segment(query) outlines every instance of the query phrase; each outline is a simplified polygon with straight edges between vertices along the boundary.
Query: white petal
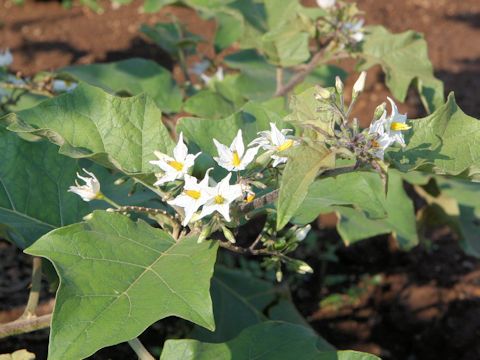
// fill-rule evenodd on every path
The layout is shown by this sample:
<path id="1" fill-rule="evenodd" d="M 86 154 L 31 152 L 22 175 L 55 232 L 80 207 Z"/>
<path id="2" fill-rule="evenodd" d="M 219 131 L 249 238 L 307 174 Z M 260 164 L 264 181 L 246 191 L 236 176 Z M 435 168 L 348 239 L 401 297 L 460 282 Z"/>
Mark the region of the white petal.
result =
<path id="1" fill-rule="evenodd" d="M 230 147 L 231 152 L 236 151 L 239 157 L 241 158 L 243 155 L 245 151 L 245 149 L 243 141 L 242 131 L 243 130 L 239 129 L 236 136 L 233 141 Z"/>
<path id="2" fill-rule="evenodd" d="M 183 163 L 188 153 L 188 149 L 183 140 L 183 132 L 180 132 L 177 144 L 173 150 L 174 158 L 176 161 L 181 162 Z"/>
<path id="3" fill-rule="evenodd" d="M 217 210 L 217 205 L 209 205 L 205 204 L 202 209 L 201 214 L 200 212 L 199 219 L 200 219 L 211 214 Z"/>
<path id="4" fill-rule="evenodd" d="M 231 220 L 229 212 L 230 208 L 229 203 L 224 203 L 226 204 L 219 205 L 216 207 L 216 211 L 217 211 L 224 217 L 227 222 L 230 222 Z"/>
<path id="5" fill-rule="evenodd" d="M 279 130 L 274 123 L 270 123 L 271 131 L 271 138 L 272 142 L 275 146 L 279 146 L 283 144 L 284 141 L 285 143 L 285 135 L 280 131 Z"/>
<path id="6" fill-rule="evenodd" d="M 253 160 L 258 152 L 259 148 L 260 147 L 257 147 L 253 148 L 248 148 L 245 154 L 241 160 L 241 162 L 240 166 L 243 167 L 242 170 L 246 168 Z"/>

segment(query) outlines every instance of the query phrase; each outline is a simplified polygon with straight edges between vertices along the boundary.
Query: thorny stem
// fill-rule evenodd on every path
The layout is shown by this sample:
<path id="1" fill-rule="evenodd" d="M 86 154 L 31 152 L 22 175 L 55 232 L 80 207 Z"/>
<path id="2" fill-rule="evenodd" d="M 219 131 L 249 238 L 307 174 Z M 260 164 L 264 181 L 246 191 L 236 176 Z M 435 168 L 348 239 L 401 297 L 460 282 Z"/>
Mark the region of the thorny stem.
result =
<path id="1" fill-rule="evenodd" d="M 134 339 L 128 341 L 128 343 L 137 355 L 139 359 L 140 360 L 155 360 L 155 359 L 148 351 L 144 346 L 139 340 L 138 338 L 134 338 Z"/>
<path id="2" fill-rule="evenodd" d="M 51 319 L 53 314 L 47 314 L 42 316 L 26 318 L 25 319 L 21 318 L 15 321 L 5 324 L 0 324 L 0 339 L 15 335 L 32 332 L 38 330 L 44 329 L 50 327 Z"/>
<path id="3" fill-rule="evenodd" d="M 289 258 L 285 255 L 279 252 L 273 251 L 263 248 L 264 249 L 259 249 L 245 248 L 234 245 L 231 243 L 227 241 L 218 241 L 220 247 L 224 248 L 233 252 L 238 253 L 244 255 L 267 256 L 276 256 L 282 258 L 287 259 Z"/>
<path id="4" fill-rule="evenodd" d="M 20 319 L 27 319 L 35 316 L 36 310 L 38 305 L 40 292 L 41 288 L 42 266 L 42 259 L 39 257 L 33 257 L 32 274 L 32 282 L 28 300 L 25 310 Z"/>
<path id="5" fill-rule="evenodd" d="M 53 97 L 55 96 L 52 92 L 38 88 L 36 88 L 28 84 L 18 84 L 4 83 L 0 83 L 0 87 L 8 89 L 19 89 L 27 91 L 31 93 L 45 96 L 49 97 Z"/>
<path id="6" fill-rule="evenodd" d="M 240 210 L 244 213 L 248 213 L 253 210 L 263 207 L 276 201 L 278 197 L 279 193 L 278 188 L 256 199 L 250 203 L 244 204 L 240 206 Z M 326 170 L 319 174 L 319 177 L 322 178 L 333 176 L 337 176 L 345 173 L 349 173 L 353 171 L 358 168 L 357 164 L 352 166 L 348 166 L 332 169 Z"/>

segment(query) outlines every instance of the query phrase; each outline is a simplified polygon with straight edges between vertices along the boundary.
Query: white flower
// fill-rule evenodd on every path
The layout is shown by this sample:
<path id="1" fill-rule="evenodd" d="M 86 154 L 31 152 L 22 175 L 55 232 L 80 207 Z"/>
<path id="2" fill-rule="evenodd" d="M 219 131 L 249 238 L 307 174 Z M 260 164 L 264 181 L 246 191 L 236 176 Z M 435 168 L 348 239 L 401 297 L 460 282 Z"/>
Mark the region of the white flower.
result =
<path id="1" fill-rule="evenodd" d="M 195 63 L 194 64 L 190 70 L 190 72 L 199 76 L 203 74 L 208 69 L 210 65 L 210 61 L 208 60 L 203 60 L 203 61 Z"/>
<path id="2" fill-rule="evenodd" d="M 217 149 L 219 157 L 214 157 L 214 160 L 221 166 L 229 171 L 239 171 L 243 170 L 252 162 L 258 151 L 258 147 L 250 148 L 245 151 L 245 147 L 243 141 L 242 133 L 241 129 L 239 129 L 236 136 L 233 141 L 230 147 L 220 143 L 215 139 L 212 139 Z"/>
<path id="3" fill-rule="evenodd" d="M 6 81 L 9 83 L 16 85 L 21 85 L 25 84 L 25 81 L 22 79 L 15 76 L 11 74 L 8 74 L 7 77 Z"/>
<path id="4" fill-rule="evenodd" d="M 361 19 L 355 22 L 349 22 L 345 23 L 342 27 L 342 29 L 346 34 L 346 36 L 356 43 L 363 41 L 364 37 L 363 29 L 364 21 L 365 20 Z"/>
<path id="5" fill-rule="evenodd" d="M 0 67 L 7 67 L 11 65 L 13 61 L 13 56 L 9 49 L 4 50 L 6 51 L 0 52 Z"/>
<path id="6" fill-rule="evenodd" d="M 180 207 L 184 209 L 185 215 L 182 225 L 186 227 L 197 210 L 209 200 L 208 186 L 210 169 L 208 169 L 203 179 L 199 184 L 196 178 L 187 174 L 184 175 L 185 181 L 183 192 L 174 199 L 167 203 L 171 205 Z"/>
<path id="7" fill-rule="evenodd" d="M 316 0 L 318 6 L 325 9 L 330 8 L 334 6 L 336 2 L 336 0 Z"/>
<path id="8" fill-rule="evenodd" d="M 394 101 L 389 97 L 387 98 L 390 102 L 392 109 L 391 115 L 386 120 L 385 124 L 387 133 L 392 140 L 400 144 L 402 147 L 405 146 L 405 141 L 402 132 L 411 128 L 412 127 L 406 124 L 407 118 L 407 114 L 400 114 L 396 105 Z"/>
<path id="9" fill-rule="evenodd" d="M 362 71 L 359 77 L 355 83 L 353 87 L 353 94 L 354 98 L 356 96 L 363 91 L 365 87 L 366 77 L 367 74 L 366 71 Z"/>
<path id="10" fill-rule="evenodd" d="M 167 155 L 157 151 L 154 152 L 159 160 L 150 161 L 150 163 L 159 166 L 163 172 L 161 175 L 157 175 L 157 180 L 154 184 L 155 186 L 159 186 L 167 182 L 173 181 L 177 179 L 182 179 L 184 176 L 193 165 L 196 158 L 200 153 L 193 155 L 188 153 L 188 149 L 183 140 L 183 133 L 180 133 L 178 142 L 173 151 L 173 158 Z"/>
<path id="11" fill-rule="evenodd" d="M 95 199 L 99 199 L 101 197 L 100 188 L 100 184 L 98 180 L 94 174 L 84 169 L 81 169 L 90 177 L 84 177 L 77 173 L 77 177 L 85 182 L 85 185 L 80 185 L 77 180 L 75 182 L 76 186 L 70 186 L 68 191 L 74 193 L 78 195 L 85 201 L 90 201 Z"/>
<path id="12" fill-rule="evenodd" d="M 73 82 L 69 82 L 62 80 L 53 80 L 52 84 L 52 88 L 54 92 L 69 92 L 75 89 L 78 85 L 77 83 Z"/>
<path id="13" fill-rule="evenodd" d="M 204 84 L 209 84 L 212 80 L 221 81 L 223 81 L 224 77 L 223 67 L 219 67 L 214 75 L 210 77 L 203 73 L 200 74 L 200 78 L 206 83 Z"/>
<path id="14" fill-rule="evenodd" d="M 272 153 L 271 157 L 274 161 L 272 165 L 274 168 L 280 164 L 287 162 L 288 158 L 287 157 L 283 157 L 277 154 L 299 144 L 292 137 L 287 135 L 292 129 L 285 129 L 279 130 L 274 123 L 270 123 L 271 131 L 263 131 L 259 132 L 260 136 L 252 141 L 248 146 L 254 146 L 254 145 L 262 147 L 262 149 L 273 152 Z"/>
<path id="15" fill-rule="evenodd" d="M 387 123 L 386 115 L 385 111 L 380 118 L 372 123 L 369 128 L 369 135 L 371 135 L 371 142 L 372 154 L 376 157 L 382 160 L 384 159 L 384 153 L 387 148 L 393 144 L 394 140 L 385 131 L 386 121 Z"/>
<path id="16" fill-rule="evenodd" d="M 207 188 L 209 198 L 203 206 L 199 219 L 209 215 L 216 211 L 222 215 L 227 222 L 231 221 L 230 214 L 230 204 L 237 199 L 242 197 L 243 194 L 242 189 L 240 184 L 230 185 L 230 179 L 232 174 L 230 172 L 226 177 L 219 182 L 215 187 Z"/>

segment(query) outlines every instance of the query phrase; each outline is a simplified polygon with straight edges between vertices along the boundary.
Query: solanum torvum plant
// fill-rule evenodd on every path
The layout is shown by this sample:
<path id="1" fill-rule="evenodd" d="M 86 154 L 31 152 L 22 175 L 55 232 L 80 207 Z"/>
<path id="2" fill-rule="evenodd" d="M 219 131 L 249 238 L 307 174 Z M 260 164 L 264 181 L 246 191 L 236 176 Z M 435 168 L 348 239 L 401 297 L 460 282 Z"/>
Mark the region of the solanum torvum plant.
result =
<path id="1" fill-rule="evenodd" d="M 323 241 L 312 224 L 320 214 L 336 212 L 338 232 L 345 245 L 380 234 L 390 234 L 404 251 L 418 244 L 423 234 L 418 232 L 431 208 L 441 206 L 440 198 L 452 198 L 458 208 L 446 211 L 468 254 L 480 255 L 472 225 L 478 220 L 480 204 L 476 195 L 480 162 L 478 121 L 462 113 L 451 94 L 445 102 L 442 82 L 434 77 L 423 36 L 412 31 L 394 35 L 380 26 L 364 26 L 362 14 L 352 2 L 318 0 L 315 7 L 305 7 L 296 0 L 278 0 L 178 1 L 146 1 L 144 11 L 156 11 L 169 3 L 191 7 L 206 21 L 214 21 L 217 29 L 212 39 L 204 39 L 188 31 L 178 20 L 141 27 L 141 31 L 175 60 L 182 75 L 174 78 L 170 71 L 151 61 L 137 58 L 114 63 L 72 66 L 26 78 L 9 70 L 14 59 L 8 49 L 0 53 L 1 165 L 0 219 L 4 237 L 33 257 L 32 287 L 24 315 L 12 323 L 0 325 L 0 338 L 50 326 L 49 359 L 83 359 L 108 346 L 127 341 L 140 359 L 349 359 L 378 359 L 373 355 L 352 351 L 338 351 L 320 337 L 296 309 L 285 289 L 292 279 L 298 281 L 317 274 L 305 257 L 304 245 Z M 367 69 L 381 64 L 391 95 L 365 120 L 351 116 L 359 97 L 369 98 Z M 148 350 L 138 338 L 148 327 L 173 315 L 179 328 Z M 53 313 L 38 316 L 36 312 L 42 271 L 57 294 Z M 396 105 L 404 101 L 411 86 L 415 87 L 428 116 L 420 119 L 410 119 Z M 336 65 L 341 57 L 359 60 L 353 88 L 344 85 L 347 73 Z M 426 200 L 423 208 L 416 210 L 403 185 Z M 198 42 L 211 41 L 211 57 L 196 55 Z M 255 276 L 246 268 L 245 263 L 259 265 Z"/>

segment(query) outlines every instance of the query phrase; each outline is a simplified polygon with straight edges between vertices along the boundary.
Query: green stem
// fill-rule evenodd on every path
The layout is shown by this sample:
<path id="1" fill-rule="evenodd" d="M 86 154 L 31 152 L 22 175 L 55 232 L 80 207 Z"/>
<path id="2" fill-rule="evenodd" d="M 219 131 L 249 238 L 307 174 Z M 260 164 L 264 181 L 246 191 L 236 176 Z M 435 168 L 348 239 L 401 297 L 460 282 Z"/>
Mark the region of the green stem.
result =
<path id="1" fill-rule="evenodd" d="M 134 338 L 134 339 L 128 341 L 128 343 L 137 355 L 139 359 L 140 360 L 155 360 L 155 359 L 148 351 L 144 346 L 139 340 L 138 338 Z"/>
<path id="2" fill-rule="evenodd" d="M 51 319 L 53 314 L 48 314 L 37 317 L 36 316 L 29 318 L 22 319 L 22 318 L 12 322 L 4 324 L 0 324 L 0 339 L 15 335 L 17 335 L 34 331 L 44 329 L 50 327 Z"/>
<path id="3" fill-rule="evenodd" d="M 97 197 L 97 199 L 102 200 L 106 202 L 111 205 L 117 209 L 119 209 L 123 207 L 117 203 L 103 194 L 99 194 Z"/>
<path id="4" fill-rule="evenodd" d="M 33 257 L 32 274 L 32 282 L 28 300 L 26 307 L 21 319 L 26 318 L 30 318 L 35 316 L 37 306 L 38 306 L 40 292 L 41 288 L 42 268 L 42 259 L 39 257 Z"/>

